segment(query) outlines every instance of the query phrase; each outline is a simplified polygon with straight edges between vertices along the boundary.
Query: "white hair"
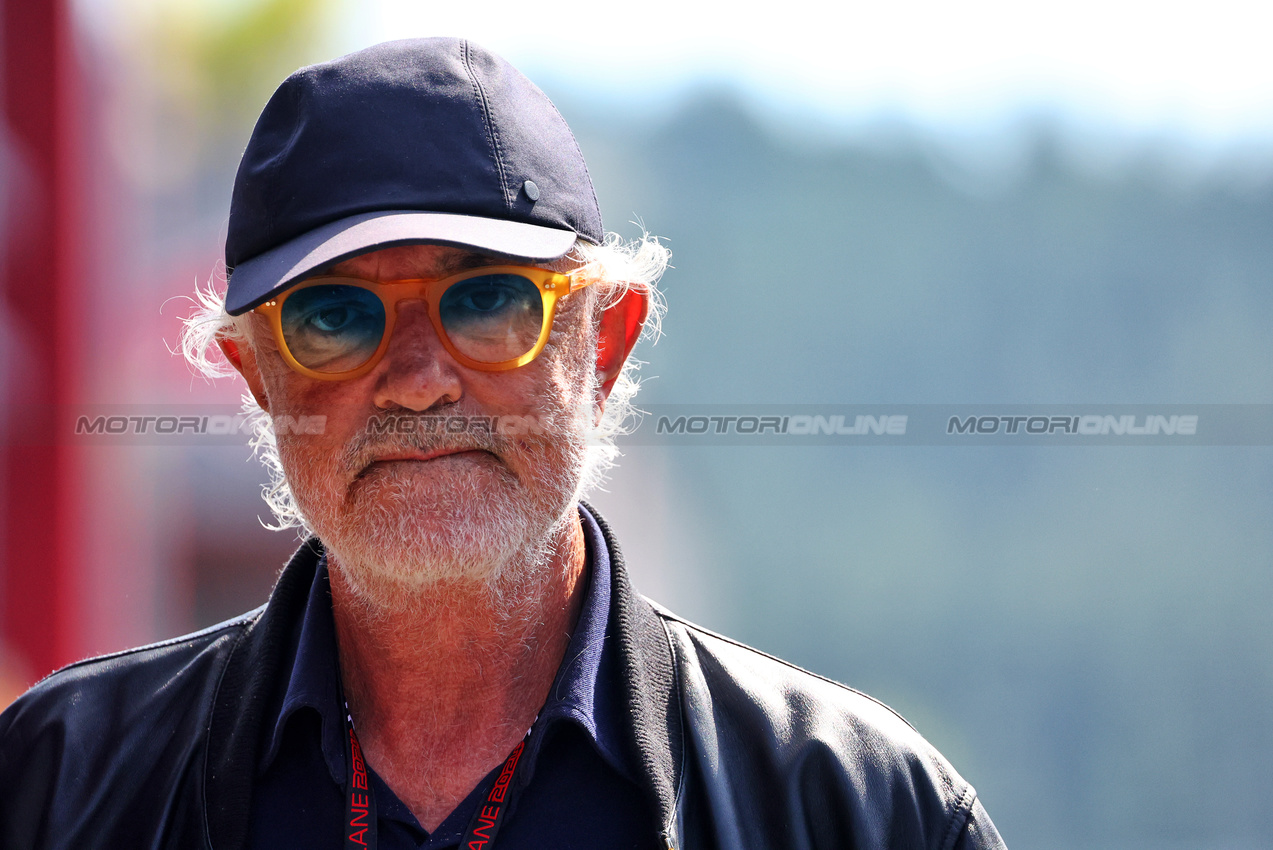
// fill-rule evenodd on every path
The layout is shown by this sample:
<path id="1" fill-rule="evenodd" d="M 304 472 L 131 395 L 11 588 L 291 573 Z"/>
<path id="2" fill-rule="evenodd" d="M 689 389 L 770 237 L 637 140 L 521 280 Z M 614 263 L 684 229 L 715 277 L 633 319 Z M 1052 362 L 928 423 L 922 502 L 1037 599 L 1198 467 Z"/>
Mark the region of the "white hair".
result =
<path id="1" fill-rule="evenodd" d="M 594 303 L 594 333 L 604 309 L 617 305 L 632 288 L 647 292 L 651 309 L 641 337 L 657 340 L 666 306 L 657 284 L 669 264 L 670 252 L 657 238 L 645 232 L 631 242 L 612 232 L 598 246 L 579 239 L 570 253 L 549 266 L 562 271 L 577 271 L 599 281 L 587 290 Z M 225 309 L 224 275 L 214 275 L 205 286 L 196 285 L 191 314 L 184 320 L 179 349 L 196 372 L 210 379 L 235 376 L 236 372 L 217 346 L 218 338 L 251 345 L 248 324 L 250 313 L 232 317 Z M 582 495 L 601 485 L 619 455 L 614 438 L 631 430 L 641 413 L 633 403 L 638 390 L 641 361 L 629 356 L 609 395 L 601 421 L 588 433 L 588 460 L 577 492 Z M 293 527 L 312 533 L 297 505 L 283 469 L 272 420 L 249 393 L 242 394 L 243 413 L 249 417 L 252 436 L 249 444 L 270 475 L 262 490 L 262 497 L 275 516 L 276 524 L 268 527 L 277 530 Z"/>

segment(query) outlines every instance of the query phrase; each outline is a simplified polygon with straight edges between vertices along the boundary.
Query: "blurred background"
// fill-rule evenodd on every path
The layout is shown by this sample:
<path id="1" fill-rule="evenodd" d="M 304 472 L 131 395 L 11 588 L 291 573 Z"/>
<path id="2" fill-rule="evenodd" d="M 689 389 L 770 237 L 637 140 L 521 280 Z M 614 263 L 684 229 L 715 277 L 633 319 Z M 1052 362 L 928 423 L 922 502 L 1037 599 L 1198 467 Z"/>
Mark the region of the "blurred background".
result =
<path id="1" fill-rule="evenodd" d="M 203 381 L 172 353 L 196 283 L 218 280 L 231 180 L 254 118 L 276 84 L 294 68 L 392 37 L 463 34 L 504 54 L 548 91 L 574 128 L 590 164 L 609 230 L 658 233 L 673 251 L 663 339 L 642 349 L 645 405 L 1148 404 L 1268 405 L 1273 399 L 1273 69 L 1266 43 L 1273 13 L 1265 4 L 797 3 L 752 7 L 664 0 L 614 8 L 578 3 L 451 5 L 403 0 L 2 0 L 5 112 L 0 134 L 0 395 L 0 505 L 0 705 L 59 664 L 208 625 L 262 603 L 296 536 L 263 529 L 262 471 L 238 441 L 92 442 L 57 436 L 59 410 L 234 410 L 240 387 Z M 616 527 L 639 588 L 687 617 L 872 694 L 902 712 L 976 787 L 1011 847 L 1268 848 L 1273 830 L 1273 450 L 1271 446 L 810 446 L 664 445 L 634 436 L 606 490 L 592 500 Z"/>

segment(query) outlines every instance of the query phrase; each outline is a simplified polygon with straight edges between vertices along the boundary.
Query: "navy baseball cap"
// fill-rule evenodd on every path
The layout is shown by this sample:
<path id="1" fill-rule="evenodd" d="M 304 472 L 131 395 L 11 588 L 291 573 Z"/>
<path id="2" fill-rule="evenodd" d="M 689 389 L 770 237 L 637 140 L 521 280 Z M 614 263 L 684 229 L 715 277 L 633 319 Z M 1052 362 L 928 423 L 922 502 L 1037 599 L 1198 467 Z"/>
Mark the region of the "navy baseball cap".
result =
<path id="1" fill-rule="evenodd" d="M 463 39 L 433 38 L 389 42 L 294 72 L 274 93 L 257 122 L 237 172 L 231 201 L 225 257 L 229 278 L 225 309 L 239 315 L 303 279 L 356 254 L 396 245 L 439 244 L 494 254 L 514 261 L 541 263 L 565 256 L 579 238 L 597 245 L 604 235 L 600 212 L 584 159 L 566 122 L 543 92 L 503 59 Z"/>

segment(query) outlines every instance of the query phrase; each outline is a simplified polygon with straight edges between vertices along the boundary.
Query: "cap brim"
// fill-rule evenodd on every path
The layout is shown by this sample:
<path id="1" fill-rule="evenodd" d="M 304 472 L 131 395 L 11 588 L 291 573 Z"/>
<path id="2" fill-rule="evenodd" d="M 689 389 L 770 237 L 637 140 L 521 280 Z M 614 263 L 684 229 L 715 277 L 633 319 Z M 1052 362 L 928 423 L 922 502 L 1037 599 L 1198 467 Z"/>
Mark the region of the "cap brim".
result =
<path id="1" fill-rule="evenodd" d="M 238 315 L 258 305 L 306 276 L 353 256 L 373 250 L 401 245 L 420 244 L 444 245 L 488 253 L 515 261 L 541 263 L 561 258 L 573 248 L 577 237 L 576 232 L 519 222 L 456 214 L 409 211 L 379 211 L 352 216 L 323 226 L 237 265 L 231 272 L 226 302 L 227 313 Z"/>

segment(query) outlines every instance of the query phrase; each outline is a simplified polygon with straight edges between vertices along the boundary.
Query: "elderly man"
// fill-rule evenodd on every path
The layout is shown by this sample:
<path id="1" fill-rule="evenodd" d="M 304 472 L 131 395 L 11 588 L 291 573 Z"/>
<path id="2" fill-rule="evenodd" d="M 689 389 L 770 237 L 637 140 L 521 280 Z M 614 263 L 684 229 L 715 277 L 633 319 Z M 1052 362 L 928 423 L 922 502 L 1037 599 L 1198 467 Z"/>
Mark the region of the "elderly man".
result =
<path id="1" fill-rule="evenodd" d="M 71 666 L 40 683 L 0 719 L 0 841 L 5 847 L 426 848 L 975 848 L 1003 846 L 973 790 L 904 720 L 865 696 L 684 622 L 632 592 L 616 539 L 580 495 L 608 459 L 604 442 L 634 386 L 624 367 L 650 312 L 666 252 L 650 238 L 626 246 L 605 235 L 586 166 L 567 126 L 545 96 L 506 62 L 462 40 L 392 42 L 294 73 L 272 97 L 251 136 L 234 186 L 226 251 L 228 290 L 191 324 L 189 352 L 216 347 L 244 379 L 264 419 L 307 424 L 261 435 L 277 480 L 267 496 L 278 513 L 311 531 L 262 609 L 197 634 Z"/>

